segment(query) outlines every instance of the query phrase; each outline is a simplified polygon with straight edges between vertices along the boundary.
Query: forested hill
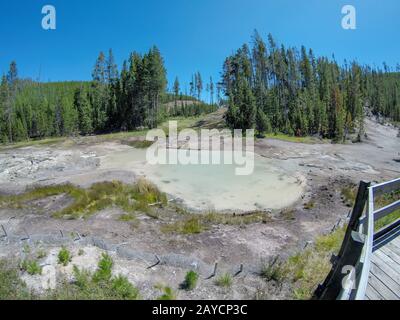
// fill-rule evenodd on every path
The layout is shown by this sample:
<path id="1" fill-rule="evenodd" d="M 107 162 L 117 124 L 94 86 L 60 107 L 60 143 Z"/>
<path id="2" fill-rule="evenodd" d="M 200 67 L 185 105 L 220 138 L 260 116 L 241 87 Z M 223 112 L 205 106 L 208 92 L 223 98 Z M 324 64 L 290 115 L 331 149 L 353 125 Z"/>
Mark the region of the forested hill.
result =
<path id="1" fill-rule="evenodd" d="M 384 64 L 383 69 L 362 65 L 354 61 L 340 66 L 334 59 L 314 56 L 313 50 L 290 48 L 277 44 L 270 34 L 266 42 L 255 30 L 251 45 L 244 44 L 236 53 L 226 59 L 223 68 L 222 77 L 223 89 L 228 99 L 227 123 L 232 128 L 256 128 L 259 134 L 271 132 L 282 132 L 287 134 L 300 136 L 309 135 L 317 135 L 341 142 L 350 134 L 362 139 L 364 132 L 364 118 L 367 111 L 379 116 L 387 117 L 396 122 L 400 121 L 400 64 L 394 72 Z"/>
<path id="2" fill-rule="evenodd" d="M 132 130 L 142 127 L 152 128 L 169 116 L 189 116 L 216 110 L 216 105 L 203 103 L 199 99 L 202 93 L 203 87 L 200 73 L 196 73 L 196 81 L 191 84 L 191 96 L 185 95 L 181 91 L 178 78 L 174 84 L 173 93 L 167 93 L 166 72 L 163 59 L 157 48 L 153 47 L 144 55 L 133 52 L 127 61 L 123 63 L 122 69 L 118 71 L 111 49 L 107 55 L 100 53 L 95 63 L 92 75 L 93 80 L 86 82 L 63 82 L 45 83 L 29 80 L 19 79 L 16 62 L 11 62 L 8 74 L 2 77 L 0 88 L 0 142 L 5 143 L 20 141 L 32 138 L 39 138 L 83 134 L 102 133 L 125 130 Z M 213 86 L 212 82 L 207 88 Z"/>

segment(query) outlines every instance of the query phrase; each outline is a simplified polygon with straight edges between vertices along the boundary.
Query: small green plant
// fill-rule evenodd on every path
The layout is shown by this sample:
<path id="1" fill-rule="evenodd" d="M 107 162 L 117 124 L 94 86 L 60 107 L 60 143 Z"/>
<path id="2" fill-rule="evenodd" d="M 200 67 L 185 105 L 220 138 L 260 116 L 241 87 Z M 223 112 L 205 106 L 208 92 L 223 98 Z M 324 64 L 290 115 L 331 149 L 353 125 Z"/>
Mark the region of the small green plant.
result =
<path id="1" fill-rule="evenodd" d="M 217 286 L 224 287 L 226 288 L 231 287 L 232 283 L 232 277 L 229 273 L 225 273 L 216 280 L 215 283 Z"/>
<path id="2" fill-rule="evenodd" d="M 170 287 L 167 286 L 162 288 L 163 294 L 156 300 L 176 300 L 176 294 L 174 290 Z"/>
<path id="3" fill-rule="evenodd" d="M 182 286 L 184 289 L 189 290 L 193 290 L 197 285 L 198 280 L 199 276 L 195 271 L 190 271 L 186 273 L 185 280 Z"/>
<path id="4" fill-rule="evenodd" d="M 93 276 L 94 283 L 95 282 L 106 282 L 110 280 L 112 275 L 113 260 L 112 259 L 108 254 L 104 253 L 103 253 L 101 258 L 98 264 L 98 267 L 96 271 Z"/>
<path id="5" fill-rule="evenodd" d="M 121 275 L 119 275 L 119 276 L 113 279 L 112 278 L 112 283 L 111 287 L 117 297 L 121 299 L 130 300 L 134 300 L 138 299 L 139 295 L 139 293 L 138 289 L 131 284 L 127 278 Z"/>
<path id="6" fill-rule="evenodd" d="M 85 253 L 84 249 L 80 248 L 78 252 L 78 256 L 83 256 Z"/>
<path id="7" fill-rule="evenodd" d="M 70 252 L 67 248 L 63 247 L 62 247 L 58 254 L 58 263 L 64 265 L 62 266 L 67 266 L 72 259 L 71 253 Z"/>
<path id="8" fill-rule="evenodd" d="M 263 266 L 261 272 L 261 276 L 267 280 L 268 281 L 273 281 L 280 282 L 285 278 L 286 272 L 284 264 L 280 261 L 278 256 L 277 256 L 268 260 Z"/>
<path id="9" fill-rule="evenodd" d="M 36 260 L 24 260 L 21 265 L 21 269 L 24 271 L 25 271 L 30 275 L 41 275 L 42 273 L 42 268 L 38 263 Z"/>

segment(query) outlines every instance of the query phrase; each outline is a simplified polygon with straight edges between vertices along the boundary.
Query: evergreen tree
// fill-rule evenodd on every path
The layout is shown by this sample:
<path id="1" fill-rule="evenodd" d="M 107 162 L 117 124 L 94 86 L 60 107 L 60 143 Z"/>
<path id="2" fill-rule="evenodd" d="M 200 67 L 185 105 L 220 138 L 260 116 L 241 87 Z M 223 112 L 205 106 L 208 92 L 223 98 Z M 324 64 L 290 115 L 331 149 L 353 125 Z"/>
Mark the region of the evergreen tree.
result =
<path id="1" fill-rule="evenodd" d="M 180 84 L 178 78 L 179 77 L 176 77 L 174 83 L 173 89 L 174 93 L 175 104 L 175 108 L 177 108 L 177 102 L 180 90 Z"/>
<path id="2" fill-rule="evenodd" d="M 74 107 L 77 111 L 78 115 L 78 124 L 79 132 L 83 135 L 87 135 L 93 133 L 92 118 L 92 111 L 91 106 L 89 102 L 88 96 L 83 87 L 76 89 L 74 97 Z"/>

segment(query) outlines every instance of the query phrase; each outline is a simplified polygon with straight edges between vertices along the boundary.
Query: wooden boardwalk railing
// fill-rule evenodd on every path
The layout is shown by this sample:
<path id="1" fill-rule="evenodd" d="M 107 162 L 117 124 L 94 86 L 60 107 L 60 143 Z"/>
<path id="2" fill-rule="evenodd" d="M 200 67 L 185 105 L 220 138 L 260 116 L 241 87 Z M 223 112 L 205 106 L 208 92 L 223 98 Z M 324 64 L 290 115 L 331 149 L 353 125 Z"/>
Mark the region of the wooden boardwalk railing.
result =
<path id="1" fill-rule="evenodd" d="M 354 208 L 346 231 L 344 241 L 337 257 L 332 257 L 332 268 L 324 283 L 319 286 L 314 294 L 314 299 L 332 300 L 336 299 L 345 300 L 364 300 L 369 280 L 371 265 L 371 259 L 374 251 L 396 237 L 400 235 L 400 219 L 397 220 L 386 226 L 377 232 L 375 232 L 375 222 L 400 209 L 400 200 L 394 202 L 382 208 L 375 209 L 375 201 L 376 197 L 395 191 L 400 190 L 400 179 L 395 180 L 371 186 L 371 183 L 361 182 L 358 191 Z"/>

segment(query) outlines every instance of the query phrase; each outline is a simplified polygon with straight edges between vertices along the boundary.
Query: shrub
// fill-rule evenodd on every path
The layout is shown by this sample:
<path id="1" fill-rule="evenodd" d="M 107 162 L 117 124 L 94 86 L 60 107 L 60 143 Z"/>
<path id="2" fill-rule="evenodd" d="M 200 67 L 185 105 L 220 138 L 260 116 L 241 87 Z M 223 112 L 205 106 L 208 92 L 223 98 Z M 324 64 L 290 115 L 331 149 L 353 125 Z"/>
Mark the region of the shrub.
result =
<path id="1" fill-rule="evenodd" d="M 187 290 L 192 290 L 196 287 L 199 276 L 195 271 L 190 271 L 186 274 L 185 279 L 185 280 L 183 284 L 183 288 Z"/>
<path id="2" fill-rule="evenodd" d="M 62 247 L 58 254 L 58 263 L 64 265 L 62 266 L 67 266 L 72 259 L 71 252 L 70 254 L 69 250 L 64 247 Z"/>

